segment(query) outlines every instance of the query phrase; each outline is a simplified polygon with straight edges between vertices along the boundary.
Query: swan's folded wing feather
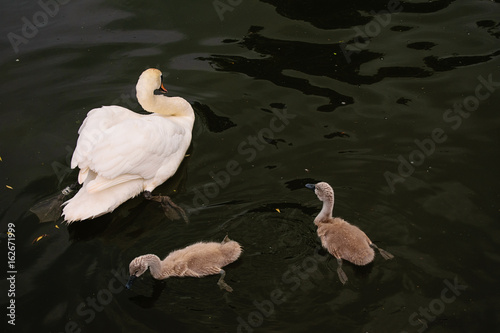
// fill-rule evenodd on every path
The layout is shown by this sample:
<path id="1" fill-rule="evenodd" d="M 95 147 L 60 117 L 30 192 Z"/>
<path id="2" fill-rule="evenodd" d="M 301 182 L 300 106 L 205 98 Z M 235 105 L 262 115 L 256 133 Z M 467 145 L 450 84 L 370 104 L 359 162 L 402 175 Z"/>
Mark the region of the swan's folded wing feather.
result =
<path id="1" fill-rule="evenodd" d="M 83 183 L 87 177 L 89 172 L 89 168 L 83 168 L 85 169 L 81 169 L 78 176 L 78 182 L 79 184 L 83 184 Z"/>
<path id="2" fill-rule="evenodd" d="M 186 137 L 186 131 L 181 127 L 160 117 L 146 117 L 137 119 L 129 119 L 106 130 L 101 140 L 93 148 L 89 167 L 101 176 L 111 179 L 126 174 L 137 175 L 144 179 L 150 179 L 154 177 L 159 168 L 165 164 L 170 156 L 178 151 Z"/>
<path id="3" fill-rule="evenodd" d="M 110 179 L 98 176 L 93 180 L 88 183 L 87 188 L 88 193 L 95 193 L 117 185 L 137 179 L 141 178 L 136 175 L 132 175 L 124 174 L 126 175 L 121 175 L 117 177 Z"/>
<path id="4" fill-rule="evenodd" d="M 78 166 L 81 170 L 89 168 L 91 161 L 92 153 L 96 145 L 100 144 L 107 131 L 114 126 L 128 119 L 140 118 L 140 115 L 120 106 L 102 106 L 104 107 L 94 109 L 88 112 L 87 116 L 84 120 L 78 131 L 79 137 L 72 157 L 71 164 L 72 170 Z"/>

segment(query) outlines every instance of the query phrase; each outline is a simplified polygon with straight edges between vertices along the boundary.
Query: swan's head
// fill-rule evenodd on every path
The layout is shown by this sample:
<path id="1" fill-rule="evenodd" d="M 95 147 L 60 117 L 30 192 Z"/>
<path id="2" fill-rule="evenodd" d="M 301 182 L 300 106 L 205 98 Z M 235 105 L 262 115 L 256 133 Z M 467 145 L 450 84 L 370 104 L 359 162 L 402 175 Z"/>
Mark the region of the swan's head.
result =
<path id="1" fill-rule="evenodd" d="M 333 201 L 333 199 L 334 193 L 332 188 L 328 183 L 324 182 L 320 182 L 316 184 L 307 184 L 305 185 L 306 187 L 315 191 L 315 193 L 320 201 Z"/>
<path id="2" fill-rule="evenodd" d="M 162 73 L 159 69 L 151 68 L 146 70 L 140 75 L 136 88 L 138 94 L 141 92 L 147 92 L 152 94 L 155 90 L 159 90 L 162 92 L 167 92 L 163 85 L 162 80 Z"/>
<path id="3" fill-rule="evenodd" d="M 162 73 L 157 69 L 151 68 L 144 71 L 140 76 L 136 86 L 136 96 L 139 103 L 145 111 L 162 115 L 163 116 L 179 116 L 188 117 L 191 122 L 191 128 L 194 121 L 194 112 L 190 104 L 184 99 L 180 97 L 169 97 L 161 94 L 157 94 L 154 92 L 158 91 L 165 94 L 167 91 L 163 85 L 162 80 Z"/>
<path id="4" fill-rule="evenodd" d="M 129 289 L 131 288 L 133 283 L 135 279 L 145 273 L 149 266 L 147 261 L 142 256 L 136 258 L 131 261 L 129 265 L 129 269 L 130 277 L 126 285 L 126 288 Z"/>

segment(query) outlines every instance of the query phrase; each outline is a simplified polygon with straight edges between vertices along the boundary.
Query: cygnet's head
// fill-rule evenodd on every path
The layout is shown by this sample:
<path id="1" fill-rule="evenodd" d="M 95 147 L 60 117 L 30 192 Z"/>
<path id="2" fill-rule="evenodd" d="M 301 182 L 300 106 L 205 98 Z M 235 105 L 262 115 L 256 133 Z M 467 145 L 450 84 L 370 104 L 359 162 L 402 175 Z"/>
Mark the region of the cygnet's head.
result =
<path id="1" fill-rule="evenodd" d="M 334 193 L 332 188 L 328 183 L 324 182 L 320 182 L 316 184 L 306 184 L 305 186 L 310 189 L 314 189 L 315 193 L 320 201 L 333 201 L 333 199 Z"/>
<path id="2" fill-rule="evenodd" d="M 133 259 L 129 265 L 129 269 L 130 277 L 126 285 L 126 288 L 129 289 L 131 288 L 133 283 L 135 279 L 145 273 L 149 266 L 142 256 L 134 259 Z"/>
<path id="3" fill-rule="evenodd" d="M 129 271 L 130 275 L 134 275 L 137 277 L 141 276 L 144 272 L 145 273 L 149 266 L 145 260 L 143 260 L 142 256 L 134 259 L 130 262 L 129 267 Z"/>
<path id="4" fill-rule="evenodd" d="M 158 89 L 163 92 L 167 92 L 163 85 L 162 80 L 162 73 L 159 69 L 151 68 L 144 71 L 140 76 L 138 80 L 137 87 L 137 91 L 145 91 L 152 92 Z"/>

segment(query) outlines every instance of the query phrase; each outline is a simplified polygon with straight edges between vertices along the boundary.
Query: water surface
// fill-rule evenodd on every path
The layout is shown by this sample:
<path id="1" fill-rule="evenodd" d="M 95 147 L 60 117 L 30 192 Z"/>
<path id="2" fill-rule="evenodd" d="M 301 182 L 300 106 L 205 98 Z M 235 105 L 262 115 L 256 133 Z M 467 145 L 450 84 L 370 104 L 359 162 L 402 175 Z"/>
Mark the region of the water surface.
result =
<path id="1" fill-rule="evenodd" d="M 52 7 L 51 16 L 36 2 L 9 2 L 2 5 L 0 148 L 0 213 L 4 267 L 1 279 L 3 307 L 15 298 L 16 326 L 1 320 L 6 332 L 293 332 L 326 331 L 353 332 L 473 332 L 498 330 L 499 205 L 498 106 L 500 102 L 500 9 L 498 1 L 442 1 L 420 2 L 352 1 L 277 1 L 155 2 L 91 0 Z M 161 68 L 169 94 L 185 97 L 195 108 L 196 120 L 190 153 L 175 176 L 157 189 L 188 211 L 190 223 L 166 219 L 158 205 L 135 197 L 108 215 L 68 226 L 59 221 L 40 224 L 29 208 L 76 181 L 77 173 L 68 167 L 79 127 L 90 109 L 115 103 L 141 112 L 133 93 L 138 75 L 147 67 Z M 148 273 L 137 281 L 132 292 L 124 289 L 130 260 L 143 253 L 162 255 L 200 240 L 222 240 L 226 234 L 245 248 L 241 259 L 228 267 L 226 280 L 234 289 L 233 294 L 218 290 L 217 277 L 153 280 Z M 336 190 L 335 214 L 361 227 L 379 246 L 396 255 L 393 261 L 385 261 L 378 255 L 368 267 L 343 266 L 350 281 L 343 287 L 336 276 L 336 262 L 321 247 L 312 221 L 322 205 L 304 183 L 327 180 Z M 9 222 L 15 224 L 15 297 L 8 297 L 7 234 Z M 14 48 L 8 33 L 26 39 Z M 40 25 L 36 31 L 22 30 L 26 21 Z"/>

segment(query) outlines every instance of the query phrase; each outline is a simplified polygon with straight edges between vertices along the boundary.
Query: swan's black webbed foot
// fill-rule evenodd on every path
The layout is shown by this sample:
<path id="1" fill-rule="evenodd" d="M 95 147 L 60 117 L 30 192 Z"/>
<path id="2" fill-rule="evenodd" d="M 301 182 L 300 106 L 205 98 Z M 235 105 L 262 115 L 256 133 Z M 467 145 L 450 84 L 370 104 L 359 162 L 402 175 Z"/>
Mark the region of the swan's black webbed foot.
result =
<path id="1" fill-rule="evenodd" d="M 337 272 L 340 280 L 342 284 L 344 284 L 346 283 L 348 279 L 346 274 L 345 273 L 342 268 L 342 259 L 338 258 L 337 259 L 338 266 L 337 268 Z"/>
<path id="2" fill-rule="evenodd" d="M 392 254 L 378 247 L 373 243 L 371 243 L 370 246 L 371 247 L 378 250 L 383 258 L 386 260 L 392 259 L 395 257 Z"/>
<path id="3" fill-rule="evenodd" d="M 163 209 L 166 216 L 170 218 L 172 217 L 172 210 L 176 213 L 174 213 L 176 217 L 177 218 L 182 217 L 185 222 L 187 223 L 189 222 L 186 214 L 184 210 L 173 202 L 170 198 L 169 196 L 153 196 L 151 192 L 146 190 L 143 194 L 145 198 L 145 199 L 158 202 L 161 203 Z"/>
<path id="4" fill-rule="evenodd" d="M 228 291 L 228 292 L 232 292 L 233 290 L 224 280 L 224 278 L 226 274 L 224 270 L 222 268 L 219 273 L 221 274 L 221 276 L 217 283 L 219 285 L 220 289 L 224 289 Z"/>
<path id="5" fill-rule="evenodd" d="M 75 190 L 78 184 L 73 184 L 66 187 L 58 194 L 42 201 L 36 204 L 29 210 L 38 216 L 40 223 L 56 221 L 61 217 L 62 209 L 62 205 L 66 197 Z"/>

